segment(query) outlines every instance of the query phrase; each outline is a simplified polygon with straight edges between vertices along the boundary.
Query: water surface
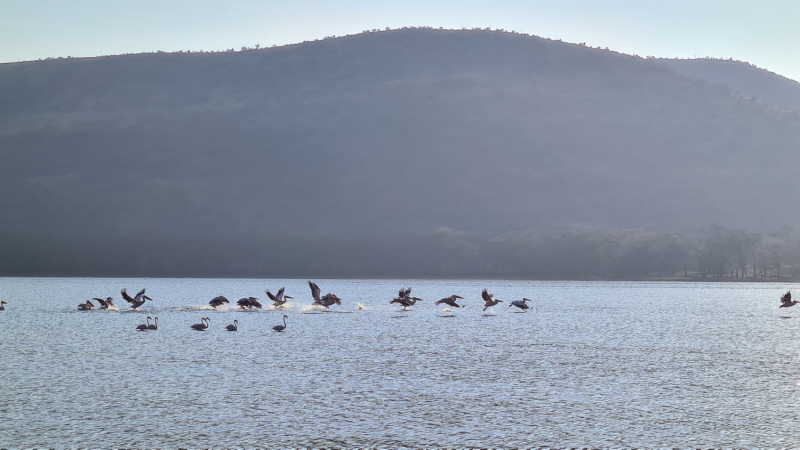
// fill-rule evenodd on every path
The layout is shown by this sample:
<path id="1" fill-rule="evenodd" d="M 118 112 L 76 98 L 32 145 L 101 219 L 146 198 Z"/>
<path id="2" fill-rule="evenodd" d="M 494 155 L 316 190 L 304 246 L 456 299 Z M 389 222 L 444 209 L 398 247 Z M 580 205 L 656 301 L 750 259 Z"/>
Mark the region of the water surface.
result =
<path id="1" fill-rule="evenodd" d="M 312 302 L 306 280 L 0 278 L 0 298 L 10 302 L 0 316 L 1 379 L 0 402 L 0 447 L 167 447 L 323 447 L 590 446 L 665 447 L 797 446 L 800 369 L 800 308 L 776 309 L 787 284 L 757 284 L 407 280 L 316 280 L 323 292 L 335 292 L 344 302 L 325 313 L 309 307 Z M 261 311 L 211 310 L 205 304 L 219 294 L 234 300 L 253 295 L 266 306 Z M 413 286 L 413 294 L 426 299 L 405 313 L 387 302 L 405 285 Z M 92 297 L 113 296 L 120 311 L 77 312 L 76 305 Z M 130 311 L 118 293 L 123 286 L 132 294 L 144 286 L 153 299 L 139 311 Z M 283 287 L 292 298 L 284 312 L 269 309 L 263 290 Z M 465 297 L 466 308 L 447 312 L 433 301 L 455 293 Z M 505 302 L 484 313 L 480 292 L 484 286 Z M 507 304 L 524 296 L 533 299 L 531 310 L 520 314 Z M 135 332 L 148 315 L 159 317 L 159 331 Z M 212 319 L 208 332 L 197 332 L 189 328 L 206 315 Z M 288 328 L 283 334 L 271 331 L 287 315 Z M 239 320 L 239 332 L 224 331 L 235 318 Z"/>

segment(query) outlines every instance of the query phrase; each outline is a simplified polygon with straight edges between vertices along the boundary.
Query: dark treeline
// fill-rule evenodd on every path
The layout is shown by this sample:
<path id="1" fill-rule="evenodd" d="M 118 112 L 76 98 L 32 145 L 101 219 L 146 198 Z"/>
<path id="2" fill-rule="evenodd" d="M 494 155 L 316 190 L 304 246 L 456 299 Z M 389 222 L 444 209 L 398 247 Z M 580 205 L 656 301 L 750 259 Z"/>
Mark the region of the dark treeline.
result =
<path id="1" fill-rule="evenodd" d="M 167 240 L 160 242 L 135 239 L 106 241 L 95 239 L 22 239 L 0 245 L 1 252 L 20 256 L 2 260 L 0 271 L 3 275 L 86 276 L 298 277 L 411 277 L 561 279 L 580 280 L 637 280 L 658 279 L 759 281 L 764 280 L 797 280 L 800 275 L 800 235 L 788 228 L 764 235 L 714 225 L 693 237 L 679 233 L 569 226 L 540 231 L 514 232 L 488 237 L 442 228 L 431 233 L 380 238 L 354 238 L 314 237 L 224 241 Z"/>

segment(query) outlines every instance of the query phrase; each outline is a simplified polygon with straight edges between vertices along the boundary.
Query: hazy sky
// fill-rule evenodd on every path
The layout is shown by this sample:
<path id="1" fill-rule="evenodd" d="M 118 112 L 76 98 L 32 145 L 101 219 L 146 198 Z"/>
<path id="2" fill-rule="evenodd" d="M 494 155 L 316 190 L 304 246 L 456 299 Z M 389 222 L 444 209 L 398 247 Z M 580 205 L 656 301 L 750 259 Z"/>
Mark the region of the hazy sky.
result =
<path id="1" fill-rule="evenodd" d="M 800 0 L 528 0 L 445 0 L 441 1 L 425 0 L 382 1 L 378 0 L 295 0 L 289 1 L 219 0 L 0 0 L 0 63 L 60 56 L 90 56 L 157 51 L 238 49 L 243 46 L 288 44 L 335 35 L 354 34 L 366 29 L 412 26 L 502 28 L 572 42 L 583 42 L 631 54 L 686 58 L 710 56 L 743 60 L 800 81 Z"/>

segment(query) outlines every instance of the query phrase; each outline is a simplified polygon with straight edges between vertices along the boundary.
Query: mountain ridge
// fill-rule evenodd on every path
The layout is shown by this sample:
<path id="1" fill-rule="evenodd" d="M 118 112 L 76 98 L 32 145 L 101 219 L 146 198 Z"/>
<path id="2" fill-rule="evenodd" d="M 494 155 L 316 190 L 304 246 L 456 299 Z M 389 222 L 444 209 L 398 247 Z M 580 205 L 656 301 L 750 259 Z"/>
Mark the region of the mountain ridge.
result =
<path id="1" fill-rule="evenodd" d="M 791 176 L 800 137 L 799 116 L 744 97 L 712 83 L 681 75 L 650 60 L 563 42 L 497 31 L 400 30 L 365 34 L 245 52 L 129 55 L 86 60 L 74 58 L 0 66 L 1 207 L 8 212 L 0 220 L 0 241 L 11 242 L 21 237 L 89 241 L 193 239 L 197 242 L 259 242 L 287 237 L 353 239 L 425 234 L 443 228 L 486 235 L 580 223 L 601 227 L 693 231 L 713 223 L 759 230 L 795 222 L 800 214 L 788 208 L 800 183 Z"/>

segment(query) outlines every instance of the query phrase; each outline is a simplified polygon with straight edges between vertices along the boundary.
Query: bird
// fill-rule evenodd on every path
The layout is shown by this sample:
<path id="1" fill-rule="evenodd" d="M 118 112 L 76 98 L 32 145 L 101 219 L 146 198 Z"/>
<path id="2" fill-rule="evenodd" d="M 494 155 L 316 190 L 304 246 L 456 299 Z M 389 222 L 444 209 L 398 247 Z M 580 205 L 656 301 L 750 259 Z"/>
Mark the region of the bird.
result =
<path id="1" fill-rule="evenodd" d="M 5 309 L 4 305 L 8 303 L 4 301 L 0 301 L 0 311 L 4 311 Z"/>
<path id="2" fill-rule="evenodd" d="M 234 320 L 234 323 L 226 326 L 226 330 L 229 331 L 238 331 L 238 320 Z"/>
<path id="3" fill-rule="evenodd" d="M 287 315 L 283 315 L 283 325 L 277 325 L 273 327 L 273 331 L 274 330 L 278 332 L 281 332 L 286 329 L 286 320 L 288 317 Z"/>
<path id="4" fill-rule="evenodd" d="M 798 303 L 798 301 L 792 301 L 791 291 L 787 291 L 781 298 L 782 305 L 778 308 L 788 307 L 792 307 Z"/>
<path id="5" fill-rule="evenodd" d="M 151 318 L 152 317 L 148 316 L 146 322 L 148 323 L 138 325 L 136 328 L 137 331 L 146 331 L 150 329 L 150 322 Z"/>
<path id="6" fill-rule="evenodd" d="M 201 318 L 201 323 L 191 325 L 191 328 L 197 331 L 205 331 L 208 327 L 209 326 L 207 321 L 210 321 L 210 318 Z"/>
<path id="7" fill-rule="evenodd" d="M 113 303 L 113 299 L 112 297 L 108 297 L 108 298 L 104 300 L 100 298 L 93 298 L 93 300 L 95 300 L 100 304 L 100 308 L 98 309 L 104 309 L 115 308 L 115 306 Z"/>
<path id="8" fill-rule="evenodd" d="M 390 300 L 390 304 L 395 303 L 402 305 L 402 309 L 406 311 L 409 306 L 413 306 L 417 301 L 421 301 L 421 298 L 413 297 L 410 296 L 411 291 L 411 287 L 407 288 L 401 288 L 399 292 L 399 296 L 391 301 Z"/>
<path id="9" fill-rule="evenodd" d="M 122 297 L 131 305 L 131 309 L 134 310 L 143 305 L 147 299 L 153 301 L 149 296 L 144 295 L 146 288 L 144 288 L 136 294 L 135 298 L 131 298 L 127 293 L 125 287 L 121 291 Z"/>
<path id="10" fill-rule="evenodd" d="M 155 317 L 154 320 L 154 324 L 150 324 L 149 326 L 149 330 L 157 330 L 158 328 L 158 317 Z"/>
<path id="11" fill-rule="evenodd" d="M 222 296 L 217 296 L 209 302 L 209 305 L 216 309 L 217 307 L 222 305 L 224 303 L 229 303 L 229 301 L 226 297 Z"/>
<path id="12" fill-rule="evenodd" d="M 237 301 L 237 303 L 242 311 L 246 308 L 251 309 L 255 307 L 261 310 L 262 306 L 257 300 L 257 298 L 251 297 L 246 297 L 248 298 L 243 298 Z"/>
<path id="13" fill-rule="evenodd" d="M 483 311 L 485 311 L 490 307 L 494 306 L 503 301 L 501 300 L 495 300 L 493 294 L 489 294 L 487 289 L 485 287 L 482 291 L 482 297 L 485 302 L 485 306 Z"/>
<path id="14" fill-rule="evenodd" d="M 435 306 L 443 303 L 454 307 L 463 307 L 466 305 L 460 305 L 456 303 L 456 299 L 462 299 L 464 298 L 457 295 L 452 295 L 449 297 L 447 297 L 435 302 Z"/>
<path id="15" fill-rule="evenodd" d="M 313 281 L 308 281 L 310 287 L 312 292 L 312 296 L 314 300 L 313 304 L 322 306 L 329 310 L 330 305 L 336 304 L 341 305 L 341 299 L 334 294 L 329 293 L 324 296 L 320 296 L 321 291 L 319 287 Z"/>
<path id="16" fill-rule="evenodd" d="M 521 300 L 512 301 L 509 305 L 509 307 L 515 306 L 519 308 L 524 311 L 528 309 L 529 309 L 529 307 L 526 303 L 527 301 L 531 301 L 530 299 L 524 298 Z"/>
<path id="17" fill-rule="evenodd" d="M 273 301 L 274 305 L 273 305 L 276 309 L 282 306 L 286 303 L 287 299 L 291 299 L 292 297 L 284 295 L 285 287 L 281 287 L 277 294 L 273 294 L 267 289 L 266 292 L 267 296 Z"/>
<path id="18" fill-rule="evenodd" d="M 91 310 L 94 306 L 95 305 L 88 300 L 86 302 L 78 305 L 78 310 L 82 311 L 86 311 Z"/>

